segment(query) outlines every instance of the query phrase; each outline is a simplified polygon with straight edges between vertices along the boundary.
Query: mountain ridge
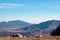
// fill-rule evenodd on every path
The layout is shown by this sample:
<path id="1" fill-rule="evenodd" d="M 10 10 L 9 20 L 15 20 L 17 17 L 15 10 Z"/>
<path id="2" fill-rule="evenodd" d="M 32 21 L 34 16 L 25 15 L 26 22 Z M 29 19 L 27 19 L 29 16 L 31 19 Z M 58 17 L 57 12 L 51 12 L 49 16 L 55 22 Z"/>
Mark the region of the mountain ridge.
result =
<path id="1" fill-rule="evenodd" d="M 34 25 L 32 25 L 26 28 L 24 28 L 22 29 L 28 31 L 28 33 L 32 34 L 30 35 L 39 36 L 41 34 L 49 34 L 49 36 L 52 31 L 53 30 L 57 28 L 60 23 L 60 21 L 58 20 L 50 20 L 45 22 L 44 22 Z"/>
<path id="2" fill-rule="evenodd" d="M 11 21 L 5 22 L 6 21 L 0 22 L 0 28 L 12 28 L 19 27 L 17 28 L 22 27 L 23 27 L 31 25 L 31 23 L 26 22 L 19 20 L 13 20 L 15 21 Z"/>

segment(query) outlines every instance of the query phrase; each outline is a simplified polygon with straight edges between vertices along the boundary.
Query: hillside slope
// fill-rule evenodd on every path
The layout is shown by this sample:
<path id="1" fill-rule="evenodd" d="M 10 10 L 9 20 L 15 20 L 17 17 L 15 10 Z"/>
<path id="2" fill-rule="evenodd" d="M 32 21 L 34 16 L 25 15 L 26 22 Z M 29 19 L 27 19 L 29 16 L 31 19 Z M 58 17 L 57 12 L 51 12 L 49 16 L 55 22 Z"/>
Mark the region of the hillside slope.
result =
<path id="1" fill-rule="evenodd" d="M 59 20 L 51 20 L 49 21 L 43 22 L 38 24 L 30 25 L 32 26 L 22 28 L 22 29 L 28 31 L 26 32 L 31 33 L 29 35 L 39 36 L 41 34 L 50 34 L 52 31 L 53 30 L 57 28 L 60 22 Z"/>

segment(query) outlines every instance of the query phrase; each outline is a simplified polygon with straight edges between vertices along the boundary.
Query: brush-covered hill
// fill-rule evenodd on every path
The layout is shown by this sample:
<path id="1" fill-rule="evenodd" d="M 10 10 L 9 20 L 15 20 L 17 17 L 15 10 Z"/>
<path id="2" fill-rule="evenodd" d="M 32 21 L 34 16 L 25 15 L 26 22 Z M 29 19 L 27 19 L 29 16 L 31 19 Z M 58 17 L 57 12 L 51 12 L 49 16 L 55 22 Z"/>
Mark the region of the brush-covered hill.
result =
<path id="1" fill-rule="evenodd" d="M 21 28 L 24 30 L 28 32 L 30 36 L 31 35 L 38 36 L 41 34 L 49 34 L 49 36 L 52 31 L 53 30 L 57 28 L 60 22 L 59 20 L 51 20 L 49 21 L 44 22 L 37 24 L 35 24 L 27 27 Z"/>

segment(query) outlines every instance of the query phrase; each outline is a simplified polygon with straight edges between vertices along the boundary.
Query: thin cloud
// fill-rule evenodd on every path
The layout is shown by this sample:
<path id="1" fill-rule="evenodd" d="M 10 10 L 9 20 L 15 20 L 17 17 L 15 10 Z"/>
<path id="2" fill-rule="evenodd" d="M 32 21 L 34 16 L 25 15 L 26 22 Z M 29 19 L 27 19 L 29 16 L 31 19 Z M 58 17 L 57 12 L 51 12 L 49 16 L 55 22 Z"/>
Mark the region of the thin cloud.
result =
<path id="1" fill-rule="evenodd" d="M 21 4 L 17 4 L 5 3 L 0 3 L 0 8 L 4 8 L 2 9 L 6 8 L 10 8 L 19 7 L 24 7 L 26 5 Z"/>
<path id="2" fill-rule="evenodd" d="M 40 6 L 48 8 L 56 9 L 60 9 L 60 0 L 59 2 L 57 1 L 51 1 L 53 2 L 48 2 L 40 4 Z"/>

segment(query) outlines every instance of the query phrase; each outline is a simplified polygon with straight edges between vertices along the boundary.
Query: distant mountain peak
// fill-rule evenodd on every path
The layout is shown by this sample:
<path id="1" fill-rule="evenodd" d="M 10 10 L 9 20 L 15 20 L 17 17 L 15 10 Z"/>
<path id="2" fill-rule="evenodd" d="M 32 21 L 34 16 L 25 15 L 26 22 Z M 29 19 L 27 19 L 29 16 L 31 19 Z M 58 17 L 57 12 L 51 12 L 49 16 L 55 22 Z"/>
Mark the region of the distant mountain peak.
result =
<path id="1" fill-rule="evenodd" d="M 26 22 L 19 20 L 14 20 L 12 21 L 5 22 L 5 21 L 0 22 L 0 28 L 10 28 L 21 27 L 25 27 L 33 24 Z"/>

